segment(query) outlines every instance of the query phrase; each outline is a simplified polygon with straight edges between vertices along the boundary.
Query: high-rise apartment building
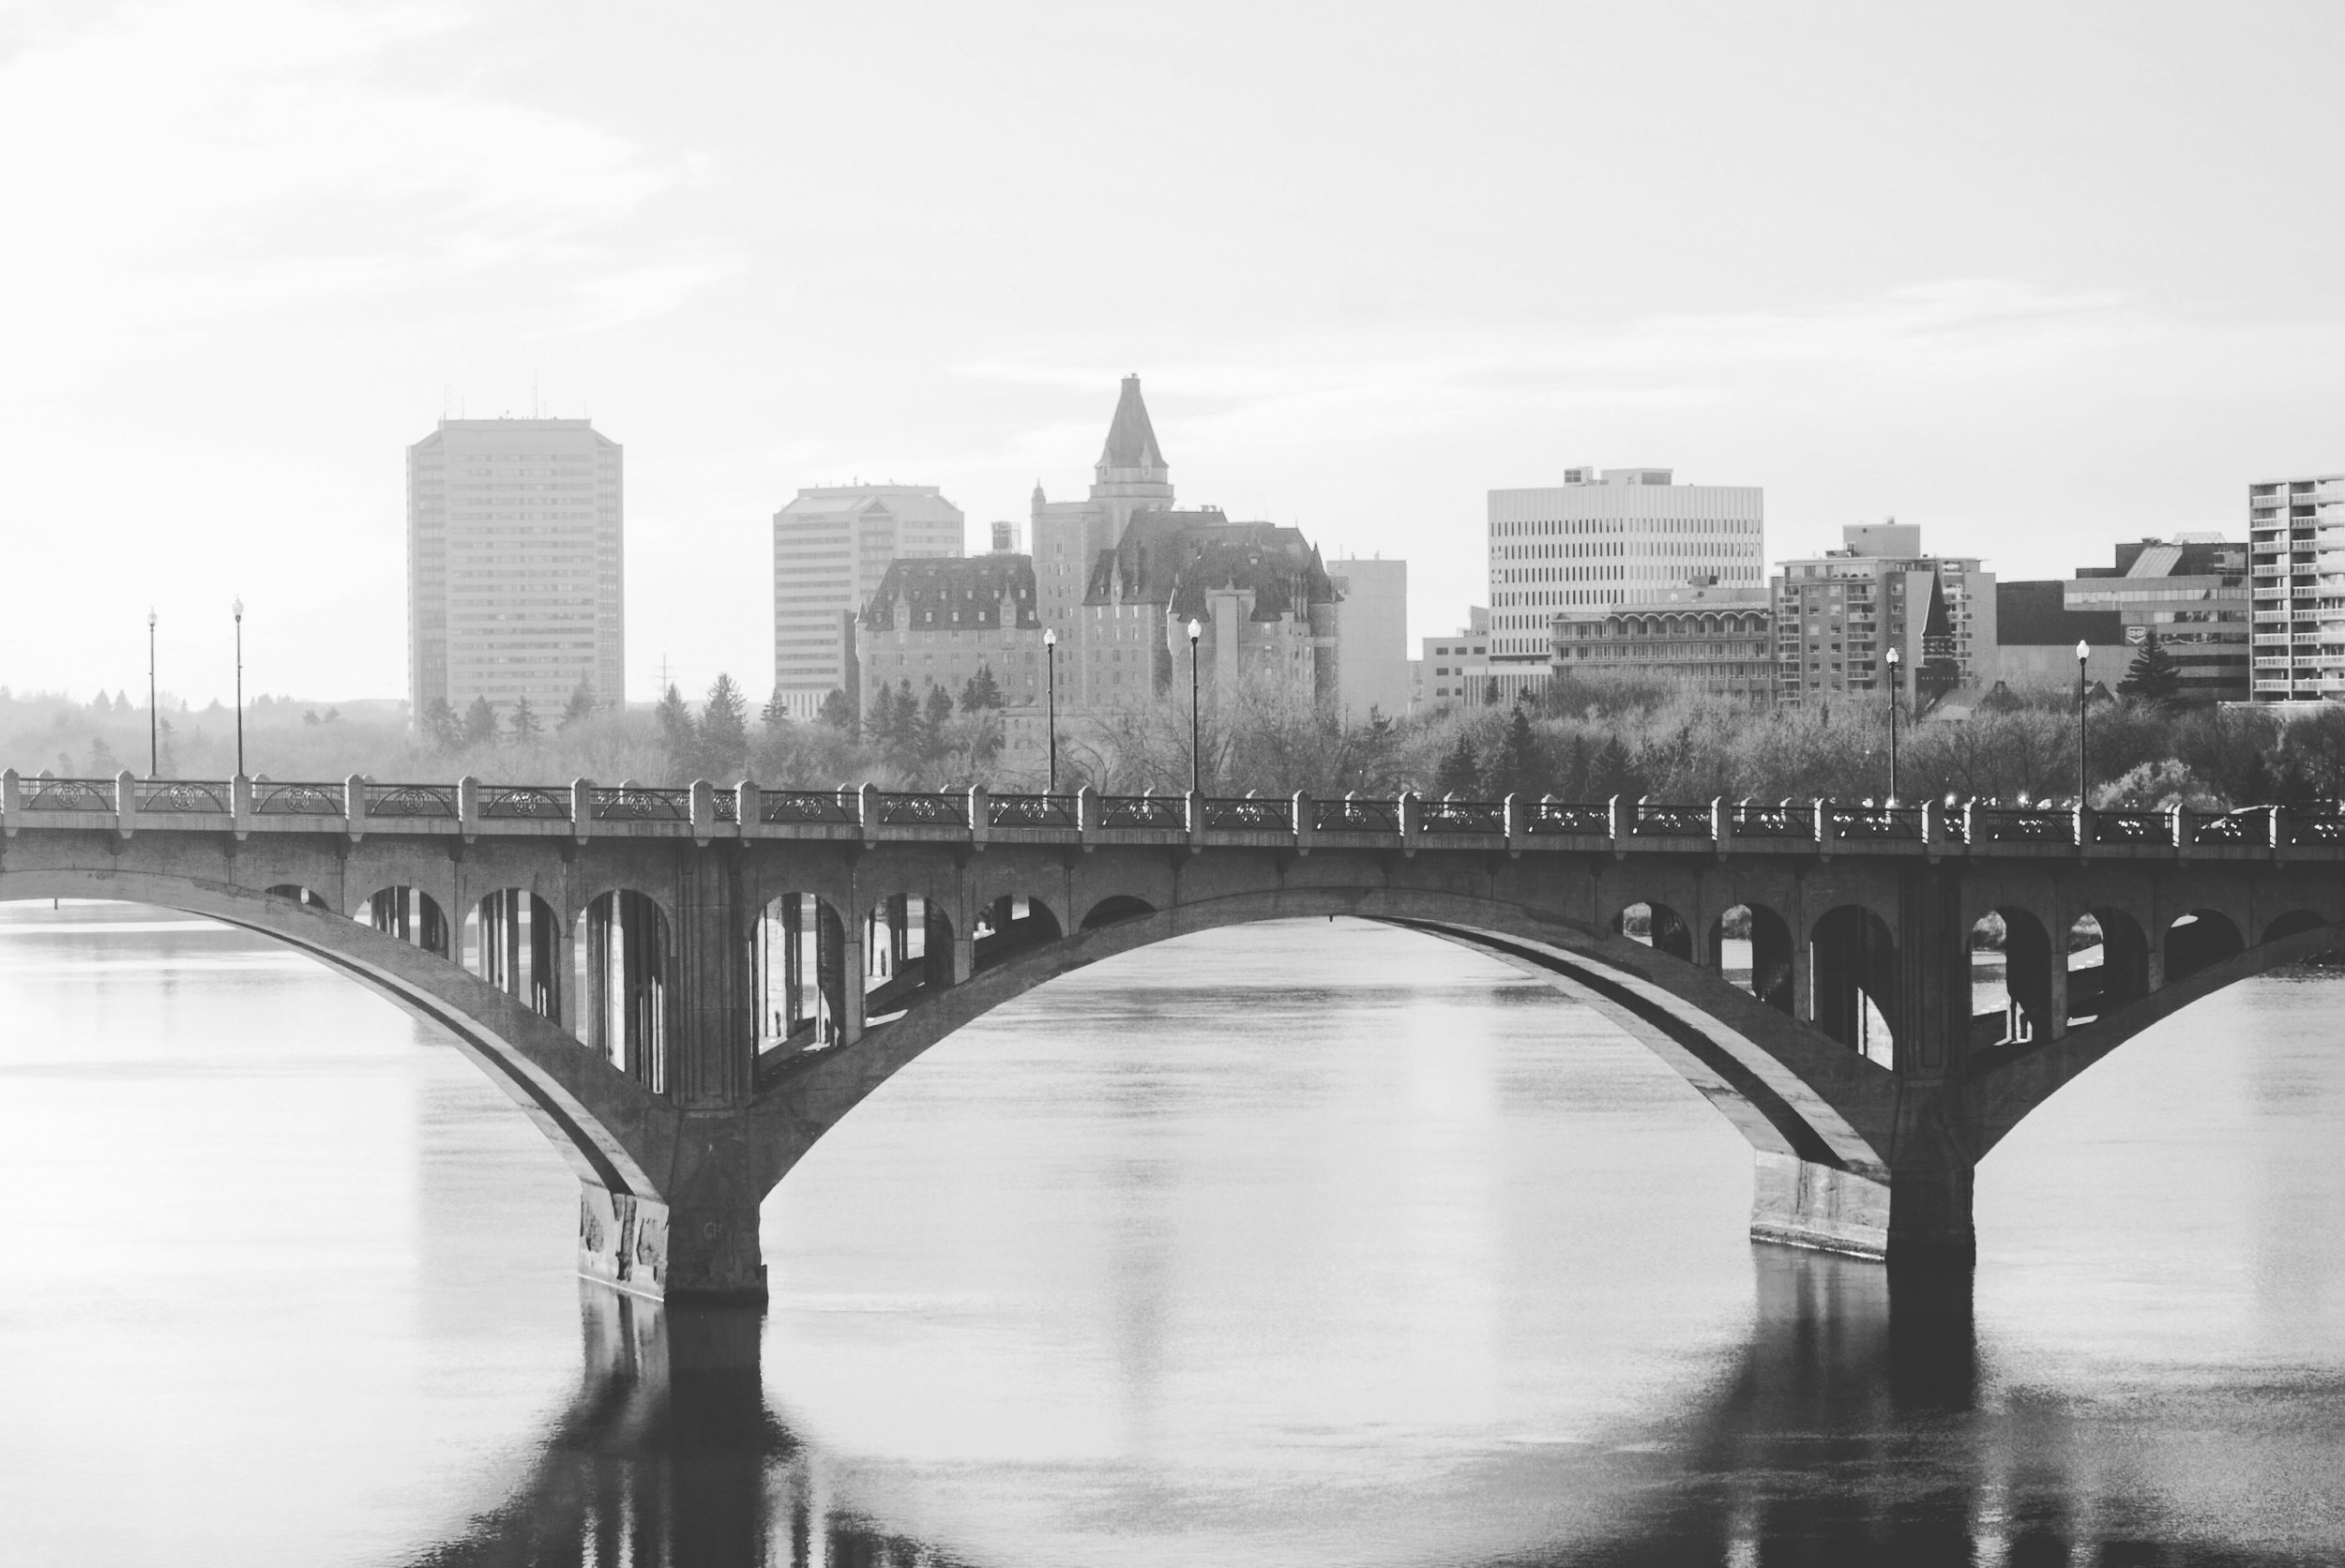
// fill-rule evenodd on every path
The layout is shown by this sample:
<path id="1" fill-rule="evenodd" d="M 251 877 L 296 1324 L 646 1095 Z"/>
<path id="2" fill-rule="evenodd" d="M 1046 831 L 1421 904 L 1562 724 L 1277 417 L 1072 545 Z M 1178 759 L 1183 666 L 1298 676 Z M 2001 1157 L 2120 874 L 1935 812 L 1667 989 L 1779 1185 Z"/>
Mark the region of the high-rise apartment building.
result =
<path id="1" fill-rule="evenodd" d="M 2293 701 L 2345 701 L 2345 473 L 2255 482 L 2249 486 L 2249 549 L 2252 576 L 2252 700 L 2261 702 Z"/>
<path id="2" fill-rule="evenodd" d="M 1886 653 L 1894 645 L 1899 652 L 1901 686 L 1907 697 L 1933 698 L 1955 688 L 1996 679 L 1995 582 L 1977 558 L 1932 557 L 1922 553 L 1920 527 L 1891 522 L 1844 527 L 1844 548 L 1815 558 L 1785 562 L 1773 582 L 1778 702 L 1794 706 L 1829 698 L 1834 692 L 1880 690 L 1886 679 Z"/>
<path id="3" fill-rule="evenodd" d="M 582 686 L 601 704 L 624 703 L 622 448 L 582 419 L 442 419 L 434 432 L 407 448 L 410 691 L 417 723 L 441 701 L 459 713 L 482 697 L 502 714 L 525 696 L 537 711 L 558 710 Z"/>
<path id="4" fill-rule="evenodd" d="M 786 714 L 794 718 L 813 718 L 834 688 L 856 701 L 855 625 L 895 560 L 956 558 L 962 554 L 964 515 L 933 486 L 856 485 L 804 489 L 773 517 L 774 688 Z"/>
<path id="5" fill-rule="evenodd" d="M 1406 632 L 1407 565 L 1404 561 L 1375 558 L 1327 561 L 1324 566 L 1339 598 L 1336 611 L 1338 656 L 1337 694 L 1347 719 L 1364 722 L 1372 712 L 1395 720 L 1407 713 L 1412 700 L 1412 675 Z"/>
<path id="6" fill-rule="evenodd" d="M 1765 580 L 1763 490 L 1758 487 L 1676 484 L 1671 469 L 1567 469 L 1561 488 L 1490 490 L 1488 526 L 1491 666 L 1543 679 L 1553 653 L 1552 622 L 1559 610 L 1668 603 L 1672 594 L 1688 588 L 1760 588 Z"/>

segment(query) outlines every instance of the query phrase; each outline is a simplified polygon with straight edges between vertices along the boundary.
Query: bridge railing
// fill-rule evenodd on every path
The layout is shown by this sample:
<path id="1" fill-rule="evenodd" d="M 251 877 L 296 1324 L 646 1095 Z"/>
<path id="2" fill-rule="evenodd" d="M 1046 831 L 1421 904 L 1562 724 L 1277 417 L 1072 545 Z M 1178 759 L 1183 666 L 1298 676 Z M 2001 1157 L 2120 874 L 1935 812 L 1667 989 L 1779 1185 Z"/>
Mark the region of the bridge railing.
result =
<path id="1" fill-rule="evenodd" d="M 1986 855 L 2059 852 L 2086 855 L 2307 853 L 2345 861 L 2345 801 L 2215 811 L 1985 803 L 1914 806 L 1839 801 L 1708 803 L 1373 797 L 1127 795 L 882 791 L 872 787 L 815 791 L 594 784 L 582 778 L 569 785 L 343 781 L 97 779 L 23 776 L 0 770 L 0 823 L 11 837 L 23 827 L 179 831 L 314 831 L 329 822 L 355 834 L 610 833 L 695 837 L 779 836 L 802 827 L 812 837 L 982 837 L 991 832 L 1092 842 L 1162 842 L 1167 835 L 1229 835 L 1234 844 L 1288 835 L 1301 850 L 1314 835 L 1330 835 L 1347 849 L 1384 839 L 1402 848 L 1447 840 L 1479 851 L 1499 840 L 1512 852 L 1610 847 L 1616 852 L 1679 852 L 1706 841 L 1723 855 L 1741 848 L 1769 852 Z"/>

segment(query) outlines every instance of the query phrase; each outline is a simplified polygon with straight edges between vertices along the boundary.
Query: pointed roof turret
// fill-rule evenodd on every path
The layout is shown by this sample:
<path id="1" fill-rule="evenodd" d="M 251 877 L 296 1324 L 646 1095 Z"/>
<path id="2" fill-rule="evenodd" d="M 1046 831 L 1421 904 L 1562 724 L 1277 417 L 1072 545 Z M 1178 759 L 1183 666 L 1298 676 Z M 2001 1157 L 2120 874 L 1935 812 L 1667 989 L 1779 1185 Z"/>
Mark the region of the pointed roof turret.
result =
<path id="1" fill-rule="evenodd" d="M 1132 469 L 1162 471 L 1168 467 L 1160 451 L 1142 395 L 1137 373 L 1124 377 L 1118 402 L 1098 464 L 1100 470 Z"/>

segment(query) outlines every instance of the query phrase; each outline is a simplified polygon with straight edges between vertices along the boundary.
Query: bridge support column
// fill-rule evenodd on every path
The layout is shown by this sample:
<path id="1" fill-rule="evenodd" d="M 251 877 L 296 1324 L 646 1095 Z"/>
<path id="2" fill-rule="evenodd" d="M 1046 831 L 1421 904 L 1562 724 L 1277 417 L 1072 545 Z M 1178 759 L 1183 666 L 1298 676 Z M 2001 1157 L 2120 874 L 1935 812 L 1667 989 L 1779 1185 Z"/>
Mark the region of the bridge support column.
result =
<path id="1" fill-rule="evenodd" d="M 760 1201 L 737 1178 L 747 1168 L 746 1151 L 740 1151 L 731 1172 L 713 1159 L 673 1201 L 613 1192 L 596 1184 L 582 1184 L 578 1270 L 582 1276 L 630 1293 L 658 1300 L 762 1305 L 767 1293 L 759 1236 Z M 726 1118 L 726 1131 L 737 1134 L 738 1123 Z M 710 1144 L 736 1141 L 721 1135 Z"/>
<path id="2" fill-rule="evenodd" d="M 1751 1231 L 1753 1239 L 1876 1259 L 1886 1256 L 1892 1219 L 1891 1188 L 1868 1178 L 1784 1153 L 1758 1152 Z"/>

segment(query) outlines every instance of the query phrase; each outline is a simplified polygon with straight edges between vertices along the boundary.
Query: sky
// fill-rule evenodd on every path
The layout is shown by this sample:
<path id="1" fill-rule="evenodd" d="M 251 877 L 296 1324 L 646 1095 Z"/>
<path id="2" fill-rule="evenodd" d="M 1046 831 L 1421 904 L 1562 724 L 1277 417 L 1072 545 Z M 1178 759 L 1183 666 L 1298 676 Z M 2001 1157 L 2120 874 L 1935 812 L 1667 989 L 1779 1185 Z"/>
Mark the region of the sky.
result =
<path id="1" fill-rule="evenodd" d="M 2126 538 L 2243 525 L 2251 478 L 2345 470 L 2345 95 L 2335 88 L 2345 8 L 2321 5 L 667 5 L 0 2 L 0 682 L 18 689 L 139 689 L 152 607 L 164 689 L 200 702 L 232 690 L 231 600 L 247 603 L 247 689 L 340 701 L 405 692 L 403 449 L 446 415 L 584 414 L 625 447 L 628 696 L 734 673 L 755 697 L 770 687 L 770 515 L 800 487 L 861 479 L 936 484 L 968 514 L 973 550 L 993 518 L 1024 518 L 1030 489 L 1082 495 L 1125 372 L 1139 373 L 1182 502 L 1300 525 L 1324 550 L 1408 559 L 1413 635 L 1450 631 L 1484 596 L 1486 491 L 1558 483 L 1566 466 L 1671 466 L 1684 481 L 1763 485 L 1771 560 L 1835 546 L 1843 524 L 1892 516 L 2006 578 L 2065 576 Z"/>

